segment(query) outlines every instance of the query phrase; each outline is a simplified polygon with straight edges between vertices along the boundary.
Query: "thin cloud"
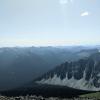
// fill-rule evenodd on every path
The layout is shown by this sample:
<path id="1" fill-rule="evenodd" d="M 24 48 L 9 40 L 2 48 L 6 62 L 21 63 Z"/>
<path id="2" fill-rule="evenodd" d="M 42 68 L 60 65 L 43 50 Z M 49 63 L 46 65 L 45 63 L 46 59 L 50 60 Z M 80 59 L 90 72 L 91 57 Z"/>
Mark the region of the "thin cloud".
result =
<path id="1" fill-rule="evenodd" d="M 89 14 L 89 12 L 87 11 L 83 12 L 81 14 L 82 17 L 90 15 Z"/>
<path id="2" fill-rule="evenodd" d="M 73 3 L 73 0 L 59 0 L 59 3 L 65 5 L 63 4 L 71 3 L 69 2 Z"/>
<path id="3" fill-rule="evenodd" d="M 68 0 L 60 0 L 59 3 L 62 4 L 67 4 L 68 2 Z"/>
<path id="4" fill-rule="evenodd" d="M 70 0 L 71 3 L 75 2 L 73 1 L 75 0 Z"/>

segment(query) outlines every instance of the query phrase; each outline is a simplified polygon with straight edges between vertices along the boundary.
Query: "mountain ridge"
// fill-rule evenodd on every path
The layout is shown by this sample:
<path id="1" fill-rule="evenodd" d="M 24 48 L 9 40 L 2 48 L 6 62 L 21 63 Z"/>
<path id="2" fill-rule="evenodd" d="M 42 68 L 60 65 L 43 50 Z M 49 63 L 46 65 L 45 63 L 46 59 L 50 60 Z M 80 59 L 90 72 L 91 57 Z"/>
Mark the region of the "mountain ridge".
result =
<path id="1" fill-rule="evenodd" d="M 67 62 L 63 64 L 62 64 L 54 69 L 48 72 L 41 77 L 37 80 L 36 81 L 35 79 L 36 83 L 45 84 L 54 85 L 67 86 L 69 87 L 83 90 L 98 91 L 100 90 L 100 66 L 99 68 L 100 62 L 100 53 L 96 53 L 94 54 L 89 57 L 82 59 L 78 60 L 80 61 L 72 62 Z"/>

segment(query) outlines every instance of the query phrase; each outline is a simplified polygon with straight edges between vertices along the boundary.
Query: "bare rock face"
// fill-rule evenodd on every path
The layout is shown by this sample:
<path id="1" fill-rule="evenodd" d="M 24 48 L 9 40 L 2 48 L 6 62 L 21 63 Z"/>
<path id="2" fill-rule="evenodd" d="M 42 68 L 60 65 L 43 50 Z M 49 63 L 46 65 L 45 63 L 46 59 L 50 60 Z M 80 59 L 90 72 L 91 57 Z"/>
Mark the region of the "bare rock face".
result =
<path id="1" fill-rule="evenodd" d="M 45 74 L 41 77 L 36 80 L 36 83 L 43 84 L 56 85 L 65 86 L 77 89 L 85 90 L 94 91 L 99 91 L 100 89 L 100 53 L 96 53 L 86 58 L 78 60 L 79 61 L 72 62 L 68 62 L 64 63 L 52 70 Z"/>

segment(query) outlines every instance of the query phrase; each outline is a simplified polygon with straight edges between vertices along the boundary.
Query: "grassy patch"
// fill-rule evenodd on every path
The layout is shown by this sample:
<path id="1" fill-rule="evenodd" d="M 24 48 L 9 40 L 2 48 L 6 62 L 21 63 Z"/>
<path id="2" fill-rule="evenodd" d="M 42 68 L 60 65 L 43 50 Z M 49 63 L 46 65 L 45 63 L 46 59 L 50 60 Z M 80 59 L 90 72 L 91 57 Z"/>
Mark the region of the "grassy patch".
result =
<path id="1" fill-rule="evenodd" d="M 95 92 L 97 93 L 91 93 L 83 95 L 80 95 L 80 97 L 87 98 L 93 98 L 100 99 L 100 92 Z"/>

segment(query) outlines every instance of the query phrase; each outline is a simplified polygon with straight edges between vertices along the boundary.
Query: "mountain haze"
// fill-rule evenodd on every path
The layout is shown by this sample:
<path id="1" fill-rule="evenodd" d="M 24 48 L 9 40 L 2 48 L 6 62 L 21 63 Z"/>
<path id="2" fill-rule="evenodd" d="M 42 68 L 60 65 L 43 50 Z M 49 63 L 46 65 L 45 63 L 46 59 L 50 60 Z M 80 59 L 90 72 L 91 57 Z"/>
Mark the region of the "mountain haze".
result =
<path id="1" fill-rule="evenodd" d="M 92 54 L 98 52 L 98 49 L 86 47 L 78 46 L 79 47 L 70 46 L 68 46 L 63 47 L 11 47 L 0 48 L 0 89 L 8 89 L 18 87 L 26 83 L 31 81 L 40 76 L 46 72 L 54 68 L 58 65 L 67 61 L 69 62 L 72 61 L 76 61 L 81 58 L 87 57 Z"/>

